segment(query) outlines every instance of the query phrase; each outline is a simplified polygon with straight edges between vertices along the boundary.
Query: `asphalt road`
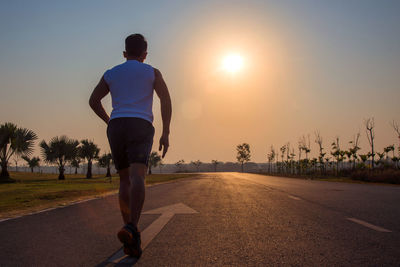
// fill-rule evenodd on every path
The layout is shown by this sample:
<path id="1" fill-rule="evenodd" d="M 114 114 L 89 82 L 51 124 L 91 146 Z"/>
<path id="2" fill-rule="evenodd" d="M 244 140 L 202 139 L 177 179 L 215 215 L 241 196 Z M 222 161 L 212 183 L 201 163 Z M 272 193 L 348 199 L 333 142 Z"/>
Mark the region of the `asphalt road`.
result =
<path id="1" fill-rule="evenodd" d="M 122 225 L 116 195 L 11 220 L 0 222 L 0 266 L 177 266 L 400 266 L 400 187 L 326 182 L 235 173 L 208 173 L 170 183 L 147 187 L 144 211 L 148 211 L 180 202 L 199 213 L 173 215 L 162 229 L 147 246 L 141 259 L 136 263 L 130 259 L 125 259 L 116 264 L 109 262 L 113 254 L 122 247 L 115 234 Z M 142 214 L 139 229 L 144 230 L 160 218 L 159 214 Z"/>

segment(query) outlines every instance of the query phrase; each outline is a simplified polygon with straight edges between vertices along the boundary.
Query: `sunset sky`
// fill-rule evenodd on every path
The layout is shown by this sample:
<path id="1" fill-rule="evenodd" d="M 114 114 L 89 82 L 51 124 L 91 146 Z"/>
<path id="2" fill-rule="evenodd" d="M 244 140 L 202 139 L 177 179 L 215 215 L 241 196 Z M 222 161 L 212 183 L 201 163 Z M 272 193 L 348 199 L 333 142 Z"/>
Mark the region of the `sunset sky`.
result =
<path id="1" fill-rule="evenodd" d="M 336 136 L 340 136 L 342 148 L 347 148 L 349 142 L 357 132 L 361 132 L 361 147 L 368 148 L 363 119 L 375 117 L 377 147 L 380 152 L 385 145 L 398 144 L 398 140 L 389 123 L 394 119 L 400 124 L 400 1 L 320 1 L 191 1 L 187 0 L 177 1 L 16 1 L 0 2 L 0 124 L 9 121 L 37 132 L 40 140 L 63 134 L 76 139 L 90 138 L 99 145 L 103 153 L 109 150 L 106 134 L 106 126 L 89 107 L 88 100 L 92 90 L 106 70 L 123 62 L 124 38 L 131 33 L 142 33 L 149 42 L 147 63 L 161 70 L 169 88 L 173 105 L 170 146 L 165 162 L 172 163 L 182 159 L 188 162 L 199 159 L 205 163 L 215 159 L 222 161 L 235 161 L 235 145 L 245 142 L 250 143 L 253 162 L 265 162 L 270 144 L 278 148 L 289 141 L 296 149 L 299 136 L 310 134 L 312 150 L 316 152 L 313 132 L 320 130 L 327 150 Z M 225 57 L 232 54 L 240 57 L 243 66 L 232 73 L 224 67 Z M 154 109 L 156 134 L 153 148 L 156 149 L 161 131 L 161 119 L 158 99 L 155 95 Z M 112 111 L 109 95 L 103 102 L 107 110 Z M 35 153 L 40 154 L 37 146 Z"/>

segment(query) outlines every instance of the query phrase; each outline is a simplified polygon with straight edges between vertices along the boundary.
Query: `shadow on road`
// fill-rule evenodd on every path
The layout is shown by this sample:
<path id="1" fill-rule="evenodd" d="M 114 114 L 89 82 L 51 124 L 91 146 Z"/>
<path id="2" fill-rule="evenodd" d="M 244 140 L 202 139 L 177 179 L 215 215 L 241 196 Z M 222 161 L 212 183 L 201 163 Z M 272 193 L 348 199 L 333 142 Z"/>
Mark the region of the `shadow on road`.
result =
<path id="1" fill-rule="evenodd" d="M 125 267 L 132 266 L 136 264 L 138 260 L 136 258 L 130 257 L 127 256 L 123 254 L 122 249 L 119 249 L 115 252 L 104 261 L 95 266 L 98 267 L 114 266 Z"/>

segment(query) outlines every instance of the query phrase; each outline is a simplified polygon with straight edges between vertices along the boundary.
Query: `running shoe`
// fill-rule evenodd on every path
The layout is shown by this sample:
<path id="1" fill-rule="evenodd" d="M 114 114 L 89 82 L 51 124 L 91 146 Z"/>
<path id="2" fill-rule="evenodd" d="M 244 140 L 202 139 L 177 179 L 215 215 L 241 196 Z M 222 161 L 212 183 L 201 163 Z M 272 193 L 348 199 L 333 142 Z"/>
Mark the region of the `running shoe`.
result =
<path id="1" fill-rule="evenodd" d="M 118 237 L 120 241 L 124 244 L 124 253 L 132 257 L 139 258 L 140 258 L 141 254 L 142 254 L 140 233 L 137 229 L 133 224 L 126 224 L 118 233 Z"/>

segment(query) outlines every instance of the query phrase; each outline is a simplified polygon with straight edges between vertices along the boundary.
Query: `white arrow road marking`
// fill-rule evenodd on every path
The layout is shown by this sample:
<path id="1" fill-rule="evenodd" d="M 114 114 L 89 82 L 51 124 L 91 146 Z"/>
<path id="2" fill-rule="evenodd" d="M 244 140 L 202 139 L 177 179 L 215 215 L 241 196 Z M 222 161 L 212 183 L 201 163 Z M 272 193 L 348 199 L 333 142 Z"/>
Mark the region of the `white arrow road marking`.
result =
<path id="1" fill-rule="evenodd" d="M 374 230 L 376 231 L 383 232 L 393 232 L 391 231 L 386 229 L 369 223 L 355 218 L 348 218 L 346 219 L 356 223 L 364 226 Z"/>
<path id="2" fill-rule="evenodd" d="M 182 203 L 178 203 L 176 204 L 170 205 L 144 212 L 141 214 L 161 214 L 161 216 L 154 221 L 154 222 L 141 232 L 142 247 L 143 251 L 147 246 L 154 238 L 172 218 L 176 214 L 193 214 L 198 212 L 187 206 Z M 129 257 L 123 253 L 123 249 L 121 249 L 109 258 L 108 262 L 115 263 L 122 263 Z"/>
<path id="3" fill-rule="evenodd" d="M 288 196 L 288 197 L 293 199 L 296 200 L 302 200 L 300 198 L 295 196 L 289 195 Z"/>

